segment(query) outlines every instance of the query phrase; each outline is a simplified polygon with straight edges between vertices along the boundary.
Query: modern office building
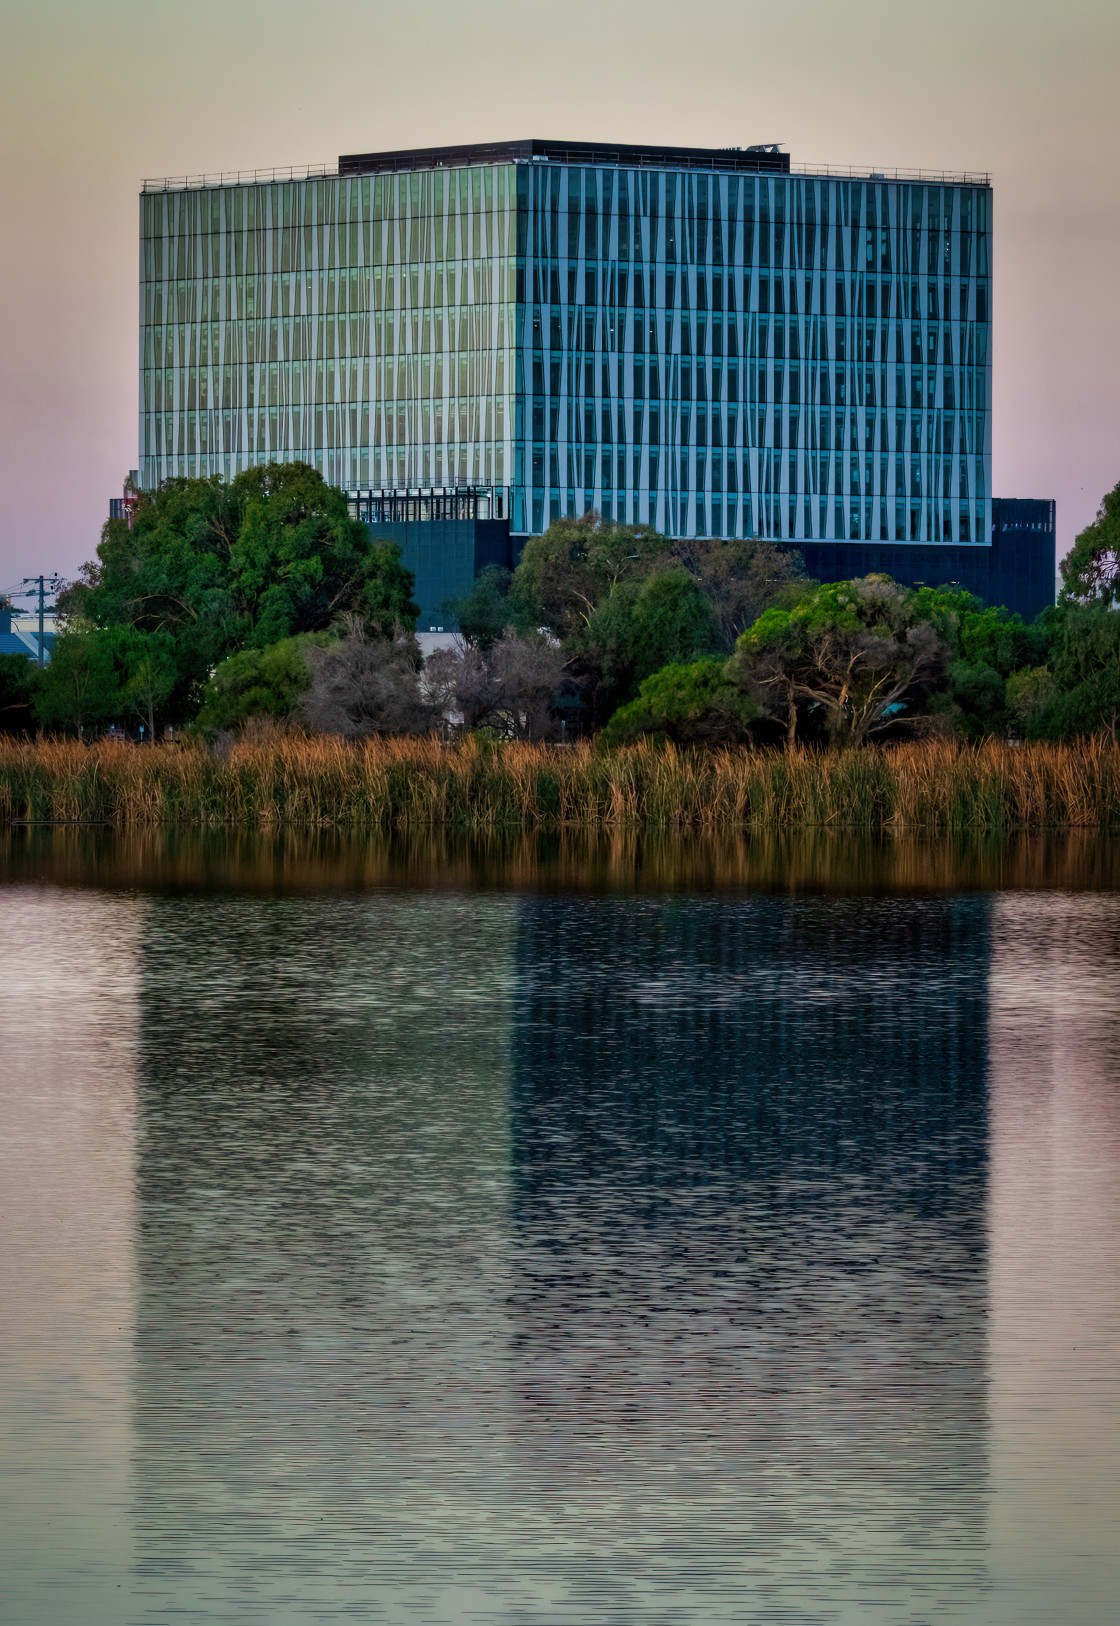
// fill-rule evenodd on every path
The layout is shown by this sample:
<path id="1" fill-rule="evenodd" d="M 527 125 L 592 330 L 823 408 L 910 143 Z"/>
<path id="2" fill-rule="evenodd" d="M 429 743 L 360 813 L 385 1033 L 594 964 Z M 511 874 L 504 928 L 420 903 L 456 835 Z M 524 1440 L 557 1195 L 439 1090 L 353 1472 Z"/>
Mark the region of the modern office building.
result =
<path id="1" fill-rule="evenodd" d="M 510 550 L 558 516 L 595 509 L 612 518 L 652 524 L 669 535 L 761 536 L 811 551 L 854 545 L 940 551 L 957 580 L 957 554 L 991 546 L 991 191 L 988 176 L 794 169 L 775 147 L 718 150 L 524 142 L 345 156 L 331 169 L 146 181 L 141 200 L 140 480 L 148 488 L 173 475 L 227 474 L 271 458 L 308 460 L 351 494 L 354 511 L 384 531 L 440 523 L 454 565 L 418 582 L 424 610 L 447 573 L 457 579 L 496 554 L 478 524 L 509 526 Z"/>

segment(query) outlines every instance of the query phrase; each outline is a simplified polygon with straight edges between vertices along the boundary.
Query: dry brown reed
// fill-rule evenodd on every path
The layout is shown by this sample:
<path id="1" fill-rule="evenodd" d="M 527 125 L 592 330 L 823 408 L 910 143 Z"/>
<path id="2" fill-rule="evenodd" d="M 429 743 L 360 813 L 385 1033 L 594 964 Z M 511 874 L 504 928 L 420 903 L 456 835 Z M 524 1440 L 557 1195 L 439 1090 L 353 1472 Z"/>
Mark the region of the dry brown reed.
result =
<path id="1" fill-rule="evenodd" d="M 1069 745 L 933 742 L 851 751 L 680 750 L 641 745 L 606 751 L 585 743 L 563 748 L 538 745 L 381 738 L 351 744 L 331 737 L 277 731 L 250 735 L 217 751 L 200 742 L 137 746 L 122 741 L 0 740 L 0 818 L 7 821 L 213 828 L 335 827 L 362 831 L 646 829 L 716 831 L 752 827 L 1000 833 L 1049 829 L 1115 829 L 1120 827 L 1120 750 L 1101 740 Z"/>

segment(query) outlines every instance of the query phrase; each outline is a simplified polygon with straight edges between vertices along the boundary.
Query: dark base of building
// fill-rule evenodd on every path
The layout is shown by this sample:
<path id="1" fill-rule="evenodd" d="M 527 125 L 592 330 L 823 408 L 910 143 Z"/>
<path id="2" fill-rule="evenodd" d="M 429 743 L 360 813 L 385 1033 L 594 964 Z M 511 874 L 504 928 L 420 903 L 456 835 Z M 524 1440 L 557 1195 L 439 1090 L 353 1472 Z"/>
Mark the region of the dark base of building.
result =
<path id="1" fill-rule="evenodd" d="M 400 545 L 403 565 L 415 576 L 414 596 L 421 609 L 417 631 L 456 630 L 457 622 L 446 605 L 469 592 L 475 578 L 488 564 L 513 569 L 514 557 L 508 520 L 416 520 L 369 523 L 370 534 L 376 539 L 393 541 Z"/>
<path id="2" fill-rule="evenodd" d="M 883 572 L 906 587 L 950 585 L 965 589 L 987 604 L 1003 606 L 1030 621 L 1055 601 L 1055 504 L 1047 500 L 994 499 L 991 544 L 961 544 L 809 541 L 780 544 L 800 552 L 807 575 L 818 581 L 838 581 Z M 366 521 L 373 536 L 398 542 L 405 565 L 416 578 L 415 596 L 421 608 L 418 630 L 428 632 L 455 630 L 456 620 L 446 605 L 469 591 L 474 578 L 489 564 L 513 569 L 526 538 L 511 536 L 509 518 L 430 517 L 418 499 L 400 499 L 401 518 L 381 519 L 381 513 L 398 511 L 351 497 L 351 512 Z M 465 513 L 477 512 L 475 505 L 467 502 Z"/>
<path id="3" fill-rule="evenodd" d="M 991 545 L 815 542 L 791 543 L 802 556 L 807 576 L 820 581 L 841 581 L 873 573 L 885 573 L 906 587 L 953 585 L 968 591 L 987 604 L 1002 606 L 1031 621 L 1055 600 L 1055 504 L 1048 500 L 994 499 Z"/>

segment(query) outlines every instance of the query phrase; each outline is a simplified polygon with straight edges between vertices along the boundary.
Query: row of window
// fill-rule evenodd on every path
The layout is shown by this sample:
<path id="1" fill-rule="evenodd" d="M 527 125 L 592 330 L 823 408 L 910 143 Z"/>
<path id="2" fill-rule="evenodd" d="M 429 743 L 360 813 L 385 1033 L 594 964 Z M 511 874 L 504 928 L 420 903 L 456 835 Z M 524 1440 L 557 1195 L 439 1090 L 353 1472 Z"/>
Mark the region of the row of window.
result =
<path id="1" fill-rule="evenodd" d="M 634 524 L 650 524 L 668 536 L 761 537 L 789 541 L 867 541 L 961 543 L 981 543 L 986 533 L 986 513 L 928 505 L 849 504 L 843 501 L 775 497 L 710 498 L 700 495 L 652 492 L 613 493 L 571 488 L 563 495 L 556 489 L 532 494 L 527 500 L 519 490 L 513 493 L 514 524 L 537 532 L 564 515 L 575 517 L 594 507 L 607 518 Z"/>
<path id="2" fill-rule="evenodd" d="M 655 364 L 659 354 L 735 359 L 760 359 L 882 363 L 898 365 L 986 366 L 988 351 L 988 328 L 972 323 L 837 321 L 811 316 L 798 320 L 751 315 L 741 320 L 668 313 L 630 318 L 576 310 L 563 321 L 559 313 L 534 320 L 530 333 L 534 365 L 555 365 L 561 357 L 586 366 L 597 355 L 648 357 Z M 414 318 L 410 328 L 388 320 L 323 316 L 310 323 L 274 318 L 242 323 L 216 323 L 147 328 L 142 332 L 142 369 L 155 369 L 341 359 L 412 362 L 418 357 L 510 350 L 522 328 L 508 305 L 495 312 L 483 306 Z"/>
<path id="3" fill-rule="evenodd" d="M 836 222 L 848 227 L 889 221 L 936 230 L 949 223 L 968 230 L 988 229 L 990 190 L 985 186 L 886 180 L 874 177 L 842 179 L 821 176 L 712 174 L 664 169 L 559 164 L 521 169 L 509 162 L 351 177 L 323 177 L 141 194 L 141 231 L 144 236 L 183 237 L 220 232 L 469 215 L 519 207 L 549 221 L 562 213 L 656 217 L 675 214 L 687 219 Z"/>
<path id="4" fill-rule="evenodd" d="M 988 415 L 933 412 L 923 417 L 897 413 L 787 413 L 765 408 L 742 414 L 671 412 L 634 407 L 631 422 L 625 412 L 544 412 L 537 404 L 524 422 L 536 461 L 544 454 L 546 422 L 549 442 L 588 452 L 598 446 L 643 451 L 738 448 L 776 455 L 785 448 L 794 456 L 847 451 L 851 456 L 907 458 L 985 458 L 988 454 Z M 443 402 L 353 399 L 347 402 L 317 400 L 240 402 L 235 408 L 201 397 L 187 409 L 162 411 L 150 399 L 144 403 L 143 417 L 160 441 L 175 445 L 185 432 L 193 440 L 198 422 L 258 415 L 289 425 L 285 432 L 305 440 L 308 428 L 334 412 L 360 414 L 356 442 L 394 444 L 403 451 L 416 444 L 462 440 L 474 434 L 507 442 L 515 433 L 517 403 L 510 397 L 491 399 L 468 395 Z"/>
<path id="5" fill-rule="evenodd" d="M 835 320 L 855 316 L 877 319 L 988 320 L 987 277 L 920 278 L 837 275 L 824 269 L 778 277 L 757 270 L 735 278 L 701 268 L 684 277 L 665 265 L 632 273 L 616 264 L 523 267 L 509 259 L 482 259 L 417 268 L 363 269 L 355 266 L 177 280 L 148 279 L 141 286 L 144 326 L 206 322 L 250 322 L 263 319 L 310 321 L 326 316 L 425 311 L 456 314 L 471 305 L 489 309 L 506 303 L 531 304 L 535 325 L 564 316 L 569 323 L 578 308 L 658 313 L 674 311 L 739 315 L 817 315 Z"/>
<path id="6" fill-rule="evenodd" d="M 722 410 L 733 422 L 737 408 L 787 407 L 792 418 L 799 410 L 855 409 L 913 414 L 917 422 L 923 414 L 987 411 L 987 372 L 982 369 L 947 370 L 921 369 L 838 369 L 768 365 L 708 369 L 680 358 L 667 365 L 663 379 L 656 369 L 633 371 L 630 390 L 612 390 L 612 379 L 588 368 L 581 382 L 556 373 L 549 396 L 542 375 L 534 371 L 533 412 L 582 412 L 587 423 L 604 426 L 586 430 L 586 439 L 622 436 L 626 411 L 682 410 L 688 422 L 695 404 L 698 418 L 711 406 L 716 423 Z M 480 353 L 385 369 L 352 361 L 260 365 L 254 368 L 192 369 L 144 373 L 140 381 L 143 409 L 171 411 L 211 406 L 227 408 L 346 401 L 442 403 L 460 397 L 485 400 L 526 399 L 521 377 L 511 375 L 503 354 Z"/>
<path id="7" fill-rule="evenodd" d="M 352 178 L 323 178 L 141 194 L 141 234 L 146 237 L 191 239 L 197 234 L 282 229 L 297 226 L 318 226 L 400 219 L 466 216 L 512 209 L 517 201 L 517 171 L 511 164 L 490 165 Z"/>
<path id="8" fill-rule="evenodd" d="M 539 530 L 565 513 L 574 516 L 595 507 L 608 518 L 634 523 L 649 523 L 668 535 L 762 536 L 784 540 L 874 540 L 908 542 L 980 542 L 986 534 L 986 508 L 907 499 L 895 502 L 790 496 L 784 493 L 739 495 L 653 490 L 619 491 L 593 486 L 532 492 L 519 487 L 511 490 L 513 531 Z M 387 478 L 401 485 L 420 481 L 400 461 L 396 468 L 386 459 L 355 458 L 332 443 L 326 448 L 296 445 L 278 451 L 261 440 L 254 445 L 243 440 L 238 447 L 215 452 L 175 452 L 159 459 L 146 457 L 141 472 L 145 489 L 166 477 L 200 477 L 220 471 L 228 480 L 271 453 L 317 463 L 329 483 L 351 487 Z M 492 483 L 478 459 L 465 448 L 438 473 L 422 478 Z"/>
<path id="9" fill-rule="evenodd" d="M 733 456 L 688 449 L 665 451 L 653 446 L 628 453 L 562 444 L 553 448 L 535 447 L 527 469 L 519 447 L 513 459 L 513 483 L 524 484 L 527 471 L 534 486 L 572 483 L 573 476 L 604 488 L 656 489 L 664 483 L 716 493 L 761 490 L 862 496 L 970 498 L 985 500 L 985 459 L 860 457 L 826 453 L 814 455 L 765 449 Z M 144 455 L 150 459 L 203 452 L 230 453 L 251 444 L 267 455 L 288 453 L 307 442 L 306 425 L 281 413 L 239 414 L 192 414 L 173 419 L 151 414 L 143 424 Z M 457 466 L 462 445 L 393 445 L 390 437 L 383 443 L 377 416 L 353 409 L 348 423 L 332 413 L 319 415 L 316 424 L 330 444 L 340 444 L 328 431 L 331 426 L 360 445 L 362 457 L 391 468 L 400 461 L 415 472 L 422 466 L 439 478 L 444 461 Z M 501 475 L 508 462 L 505 442 L 492 436 L 494 425 L 471 422 L 467 413 L 447 429 L 472 445 L 485 466 Z"/>
<path id="10" fill-rule="evenodd" d="M 183 471 L 184 458 L 194 475 L 222 474 L 227 477 L 241 468 L 272 459 L 306 461 L 320 469 L 327 481 L 338 486 L 402 486 L 450 483 L 507 484 L 510 464 L 507 445 L 468 433 L 457 443 L 399 450 L 374 446 L 358 438 L 363 427 L 356 409 L 345 414 L 328 409 L 314 425 L 290 425 L 263 415 L 234 415 L 228 423 L 222 417 L 201 418 L 193 429 L 180 419 L 173 435 L 168 424 L 162 434 L 151 417 L 141 428 L 141 482 L 144 489 L 153 489 L 163 480 Z"/>
<path id="11" fill-rule="evenodd" d="M 581 169 L 565 166 L 520 172 L 515 203 L 508 165 L 476 171 L 476 184 L 460 194 L 454 187 L 454 172 L 395 177 L 146 196 L 142 204 L 142 242 L 165 274 L 182 274 L 182 265 L 224 254 L 255 258 L 259 243 L 311 254 L 350 238 L 372 249 L 379 259 L 429 259 L 442 243 L 505 233 L 516 217 L 519 252 L 614 252 L 615 257 L 678 260 L 750 263 L 761 246 L 782 263 L 788 237 L 798 264 L 816 258 L 829 238 L 838 263 L 881 265 L 894 243 L 917 262 L 924 244 L 929 268 L 951 254 L 942 245 L 985 240 L 989 228 L 986 189 L 810 180 Z"/>
<path id="12" fill-rule="evenodd" d="M 547 263 L 615 261 L 623 274 L 641 275 L 643 266 L 813 269 L 876 274 L 985 276 L 989 269 L 988 237 L 973 232 L 832 228 L 807 225 L 760 227 L 744 224 L 732 252 L 709 251 L 704 221 L 700 234 L 669 221 L 662 236 L 656 222 L 634 223 L 634 244 L 624 221 L 600 240 L 591 220 L 567 219 L 563 233 L 526 243 L 524 231 L 506 214 L 449 221 L 445 232 L 441 221 L 362 232 L 356 224 L 322 232 L 311 228 L 202 236 L 189 241 L 158 236 L 142 239 L 142 278 L 147 282 L 300 272 L 324 266 L 360 268 L 370 275 L 398 268 L 403 271 L 433 270 L 449 261 L 525 256 L 547 275 Z"/>

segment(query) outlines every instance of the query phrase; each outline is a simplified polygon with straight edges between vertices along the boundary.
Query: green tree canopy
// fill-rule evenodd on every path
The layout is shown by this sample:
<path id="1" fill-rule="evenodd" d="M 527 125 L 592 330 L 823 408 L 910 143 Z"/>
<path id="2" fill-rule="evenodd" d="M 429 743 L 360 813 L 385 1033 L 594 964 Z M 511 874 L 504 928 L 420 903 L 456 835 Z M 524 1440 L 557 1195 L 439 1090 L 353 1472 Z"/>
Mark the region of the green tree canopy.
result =
<path id="1" fill-rule="evenodd" d="M 585 684 L 595 719 L 605 717 L 632 694 L 637 683 L 671 663 L 687 662 L 719 652 L 719 638 L 712 608 L 699 583 L 680 567 L 669 564 L 642 580 L 622 581 L 598 603 L 586 621 L 566 642 L 572 670 Z"/>
<path id="2" fill-rule="evenodd" d="M 650 736 L 680 743 L 728 744 L 748 740 L 752 724 L 761 714 L 761 706 L 728 676 L 726 659 L 722 655 L 688 663 L 672 663 L 641 682 L 635 698 L 615 711 L 600 736 L 608 746 L 630 743 Z"/>
<path id="3" fill-rule="evenodd" d="M 673 569 L 687 573 L 699 585 L 711 608 L 711 621 L 719 647 L 731 653 L 737 636 L 771 605 L 794 597 L 805 586 L 800 555 L 759 539 L 668 539 L 649 527 L 605 522 L 593 511 L 577 519 L 559 519 L 541 536 L 528 540 L 512 581 L 507 620 L 520 627 L 545 626 L 564 642 L 582 632 L 602 604 L 622 589 Z"/>
<path id="4" fill-rule="evenodd" d="M 31 725 L 33 696 L 41 670 L 25 655 L 18 653 L 0 653 L 0 733 L 12 733 L 25 731 Z"/>
<path id="5" fill-rule="evenodd" d="M 802 722 L 820 717 L 828 737 L 836 743 L 855 744 L 899 726 L 899 718 L 915 716 L 944 676 L 949 652 L 946 642 L 922 611 L 918 595 L 881 575 L 819 586 L 791 609 L 771 608 L 741 636 L 729 670 L 749 693 L 756 694 L 770 716 L 783 722 L 791 745 Z"/>
<path id="6" fill-rule="evenodd" d="M 291 716 L 300 699 L 311 687 L 312 673 L 306 659 L 308 648 L 326 646 L 332 639 L 328 632 L 299 635 L 264 647 L 241 650 L 221 662 L 207 684 L 197 722 L 204 729 L 228 730 L 239 727 L 252 717 L 265 716 L 281 719 Z"/>
<path id="7" fill-rule="evenodd" d="M 1048 664 L 1018 672 L 1008 683 L 1009 702 L 1026 736 L 1065 739 L 1104 734 L 1120 744 L 1120 611 L 1100 600 L 1086 605 L 1068 604 L 1056 622 Z"/>
<path id="8" fill-rule="evenodd" d="M 528 538 L 514 574 L 511 595 L 516 623 L 546 627 L 564 641 L 580 630 L 593 615 L 598 605 L 622 584 L 640 580 L 669 557 L 669 543 L 650 527 L 606 523 L 593 510 L 578 519 L 559 519 L 542 535 Z"/>
<path id="9" fill-rule="evenodd" d="M 678 539 L 671 544 L 672 557 L 698 581 L 711 606 L 718 648 L 731 655 L 737 639 L 765 610 L 775 605 L 791 606 L 810 586 L 803 574 L 801 554 L 757 538 L 741 539 Z"/>
<path id="10" fill-rule="evenodd" d="M 460 633 L 467 642 L 486 652 L 500 639 L 515 617 L 514 607 L 510 605 L 509 594 L 512 577 L 510 571 L 500 566 L 492 564 L 485 567 L 475 579 L 469 593 L 447 601 L 445 608 L 457 621 Z"/>
<path id="11" fill-rule="evenodd" d="M 1109 606 L 1120 606 L 1120 483 L 1103 497 L 1094 521 L 1077 536 L 1073 549 L 1061 563 L 1060 569 L 1063 583 L 1059 598 L 1061 604 L 1084 604 L 1096 601 Z"/>
<path id="12" fill-rule="evenodd" d="M 168 720 L 168 702 L 180 675 L 173 638 L 165 629 L 149 630 L 120 625 L 101 628 L 87 626 L 72 627 L 55 641 L 50 662 L 38 678 L 33 701 L 36 720 L 41 726 L 72 730 L 136 721 L 154 738 L 160 724 Z"/>
<path id="13" fill-rule="evenodd" d="M 317 471 L 302 463 L 270 464 L 245 471 L 226 485 L 220 478 L 172 480 L 140 501 L 131 528 L 118 519 L 105 524 L 96 560 L 84 567 L 79 580 L 60 597 L 60 610 L 73 626 L 128 627 L 140 632 L 168 634 L 173 641 L 177 675 L 168 704 L 177 717 L 191 714 L 209 673 L 225 658 L 241 648 L 262 648 L 299 634 L 324 629 L 345 611 L 356 615 L 373 635 L 389 636 L 398 623 L 411 631 L 418 611 L 412 599 L 413 577 L 402 565 L 396 544 L 372 541 L 366 527 L 351 519 L 343 493 L 327 485 Z"/>
<path id="14" fill-rule="evenodd" d="M 546 628 L 563 644 L 593 725 L 634 694 L 635 686 L 663 666 L 732 651 L 737 635 L 775 602 L 792 604 L 806 588 L 799 555 L 760 540 L 668 539 L 648 527 L 605 522 L 592 511 L 581 518 L 557 520 L 544 535 L 529 539 L 513 577 L 505 607 L 488 600 L 477 607 L 488 612 L 481 631 L 490 638 L 494 624 Z"/>
<path id="15" fill-rule="evenodd" d="M 988 606 L 962 588 L 920 588 L 915 595 L 916 614 L 934 628 L 949 650 L 945 689 L 945 715 L 959 733 L 974 737 L 1005 730 L 1013 723 L 1006 696 L 1006 684 L 1012 673 L 1045 659 L 1049 631 L 1044 619 L 1028 627 L 1017 614 L 1001 607 Z"/>

